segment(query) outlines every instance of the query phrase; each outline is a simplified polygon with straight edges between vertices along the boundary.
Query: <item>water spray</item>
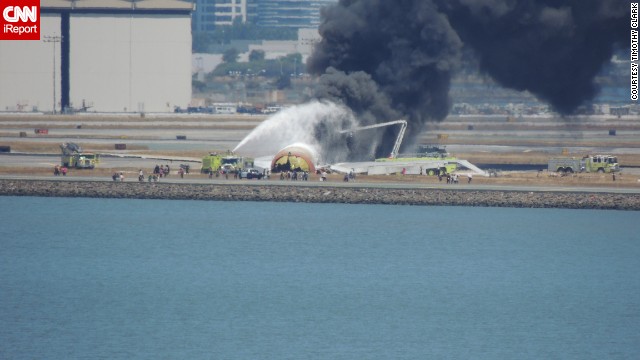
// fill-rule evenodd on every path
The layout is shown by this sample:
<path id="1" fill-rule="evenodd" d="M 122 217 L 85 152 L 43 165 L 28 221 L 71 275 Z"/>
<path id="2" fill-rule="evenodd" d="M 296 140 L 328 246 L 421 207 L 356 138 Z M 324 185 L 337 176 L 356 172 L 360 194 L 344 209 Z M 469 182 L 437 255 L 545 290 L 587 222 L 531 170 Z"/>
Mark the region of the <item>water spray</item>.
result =
<path id="1" fill-rule="evenodd" d="M 253 156 L 273 155 L 283 148 L 295 143 L 304 144 L 309 147 L 320 156 L 322 161 L 335 161 L 347 155 L 346 143 L 339 141 L 343 136 L 339 131 L 357 126 L 358 122 L 350 109 L 332 102 L 324 101 L 314 101 L 284 109 L 266 119 L 250 133 L 235 147 L 233 151 Z"/>

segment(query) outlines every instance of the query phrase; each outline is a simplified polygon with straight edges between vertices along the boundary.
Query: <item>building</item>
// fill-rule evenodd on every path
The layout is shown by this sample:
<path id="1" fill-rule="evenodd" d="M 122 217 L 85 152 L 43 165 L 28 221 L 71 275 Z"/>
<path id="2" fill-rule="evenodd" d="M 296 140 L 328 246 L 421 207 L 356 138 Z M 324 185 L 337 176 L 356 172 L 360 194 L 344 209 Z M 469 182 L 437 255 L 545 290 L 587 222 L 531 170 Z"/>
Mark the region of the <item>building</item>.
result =
<path id="1" fill-rule="evenodd" d="M 337 2 L 337 0 L 195 0 L 196 7 L 193 18 L 193 30 L 197 32 L 213 31 L 217 26 L 230 25 L 235 21 L 254 23 L 260 26 L 271 27 L 316 28 L 320 25 L 320 7 Z"/>
<path id="2" fill-rule="evenodd" d="M 23 111 L 68 112 L 82 110 L 102 112 L 172 112 L 175 106 L 186 107 L 191 98 L 191 1 L 167 0 L 41 0 L 41 41 L 0 41 L 0 111 Z"/>
<path id="3" fill-rule="evenodd" d="M 247 23 L 247 0 L 217 0 L 215 6 L 215 25 L 232 25 L 235 20 L 237 19 L 243 23 Z"/>
<path id="4" fill-rule="evenodd" d="M 320 24 L 320 8 L 329 4 L 337 3 L 337 0 L 256 0 L 257 4 L 256 8 L 257 12 L 256 21 L 258 25 L 276 27 L 311 28 L 317 28 Z"/>
<path id="5" fill-rule="evenodd" d="M 302 55 L 303 62 L 306 62 L 308 58 L 311 54 L 315 45 L 322 39 L 317 29 L 309 28 L 298 29 L 298 40 L 264 40 L 259 43 L 261 44 L 251 44 L 247 53 L 254 50 L 260 50 L 265 52 L 265 59 L 275 59 L 292 54 L 298 53 Z"/>
<path id="6" fill-rule="evenodd" d="M 215 30 L 215 6 L 216 0 L 194 0 L 194 10 L 192 16 L 192 30 L 195 32 L 206 32 Z"/>
<path id="7" fill-rule="evenodd" d="M 210 32 L 215 30 L 217 26 L 224 26 L 232 25 L 235 21 L 239 21 L 243 23 L 250 22 L 254 22 L 256 14 L 256 0 L 194 0 L 195 10 L 193 13 L 193 19 L 192 28 L 194 32 Z"/>

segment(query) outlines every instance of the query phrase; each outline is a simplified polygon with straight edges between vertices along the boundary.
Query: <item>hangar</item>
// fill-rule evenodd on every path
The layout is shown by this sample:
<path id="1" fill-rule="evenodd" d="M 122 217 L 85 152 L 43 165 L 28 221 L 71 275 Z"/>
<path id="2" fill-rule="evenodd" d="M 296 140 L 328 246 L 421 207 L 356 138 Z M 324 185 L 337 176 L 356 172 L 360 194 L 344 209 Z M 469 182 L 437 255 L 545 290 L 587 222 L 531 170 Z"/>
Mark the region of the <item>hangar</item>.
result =
<path id="1" fill-rule="evenodd" d="M 187 107 L 191 99 L 191 13 L 193 6 L 191 1 L 169 0 L 41 0 L 41 41 L 0 41 L 0 111 L 71 112 L 81 110 L 104 112 L 172 112 L 176 106 Z"/>

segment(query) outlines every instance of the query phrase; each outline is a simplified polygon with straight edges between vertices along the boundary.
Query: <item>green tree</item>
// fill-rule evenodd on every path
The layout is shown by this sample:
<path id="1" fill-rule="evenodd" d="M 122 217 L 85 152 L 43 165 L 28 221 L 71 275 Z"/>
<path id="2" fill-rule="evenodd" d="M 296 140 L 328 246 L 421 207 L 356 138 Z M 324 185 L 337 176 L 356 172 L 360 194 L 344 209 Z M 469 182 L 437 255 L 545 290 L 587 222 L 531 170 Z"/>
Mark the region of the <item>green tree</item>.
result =
<path id="1" fill-rule="evenodd" d="M 265 27 L 247 23 L 236 22 L 232 25 L 226 26 L 218 26 L 213 32 L 194 32 L 192 38 L 192 51 L 205 53 L 210 51 L 210 46 L 213 45 L 229 44 L 231 40 L 297 40 L 297 29 L 293 28 Z"/>
<path id="2" fill-rule="evenodd" d="M 265 52 L 262 50 L 252 50 L 249 55 L 249 61 L 252 62 L 263 61 L 265 58 Z"/>
<path id="3" fill-rule="evenodd" d="M 289 54 L 282 58 L 282 63 L 286 64 L 287 74 L 292 74 L 296 75 L 299 73 L 304 71 L 304 65 L 302 61 L 302 55 L 299 53 L 295 53 L 293 54 Z"/>
<path id="4" fill-rule="evenodd" d="M 192 52 L 197 53 L 202 53 L 207 52 L 208 48 L 208 45 L 213 42 L 213 41 L 212 37 L 208 34 L 204 33 L 194 33 L 192 37 Z"/>
<path id="5" fill-rule="evenodd" d="M 230 48 L 224 52 L 222 59 L 224 63 L 236 63 L 238 59 L 239 55 L 239 51 L 235 48 Z"/>
<path id="6" fill-rule="evenodd" d="M 289 54 L 285 56 L 284 60 L 290 63 L 294 63 L 301 64 L 302 62 L 302 55 L 299 53 L 292 53 L 294 54 Z"/>
<path id="7" fill-rule="evenodd" d="M 275 83 L 276 87 L 280 90 L 287 88 L 291 86 L 291 80 L 289 76 L 285 74 L 280 76 L 279 76 Z"/>
<path id="8" fill-rule="evenodd" d="M 276 78 L 275 84 L 281 88 L 289 87 L 291 82 L 290 78 L 292 74 L 296 74 L 301 72 L 305 72 L 305 65 L 302 61 L 302 56 L 299 54 L 291 54 L 277 59 L 265 60 L 267 59 L 244 62 L 224 62 L 218 65 L 212 72 L 207 75 L 208 79 L 218 76 L 241 75 L 254 76 L 256 75 L 271 78 Z"/>
<path id="9" fill-rule="evenodd" d="M 198 92 L 202 92 L 206 89 L 206 85 L 204 82 L 194 79 L 192 81 L 192 89 Z"/>

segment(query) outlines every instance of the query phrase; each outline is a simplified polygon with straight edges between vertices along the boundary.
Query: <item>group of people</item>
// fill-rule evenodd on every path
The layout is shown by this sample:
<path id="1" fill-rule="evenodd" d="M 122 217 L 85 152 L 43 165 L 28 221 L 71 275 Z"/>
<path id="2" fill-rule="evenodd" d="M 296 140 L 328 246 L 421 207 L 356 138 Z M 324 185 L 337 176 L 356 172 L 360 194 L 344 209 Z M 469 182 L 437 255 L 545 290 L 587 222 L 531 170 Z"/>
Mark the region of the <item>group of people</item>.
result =
<path id="1" fill-rule="evenodd" d="M 170 174 L 170 169 L 169 165 L 164 166 L 160 165 L 156 165 L 151 173 L 147 176 L 148 183 L 153 181 L 158 182 L 159 178 L 166 177 Z M 115 172 L 112 176 L 112 180 L 123 182 L 124 180 L 124 172 Z M 138 174 L 138 182 L 145 182 L 145 174 L 143 169 L 139 169 Z M 179 174 L 183 175 L 185 170 L 180 169 Z"/>
<path id="2" fill-rule="evenodd" d="M 156 165 L 154 168 L 152 173 L 148 175 L 147 182 L 153 182 L 151 181 L 158 182 L 159 178 L 166 177 L 170 174 L 170 169 L 169 165 L 164 166 L 160 165 Z M 138 178 L 139 182 L 143 182 L 145 179 L 144 171 L 141 169 L 139 169 Z M 181 166 L 178 171 L 179 177 L 183 178 L 185 173 L 185 169 Z"/>
<path id="3" fill-rule="evenodd" d="M 212 179 L 215 175 L 216 179 L 223 175 L 224 175 L 225 179 L 229 179 L 229 174 L 232 174 L 233 179 L 239 179 L 241 178 L 240 174 L 244 171 L 243 169 L 227 170 L 226 171 L 223 167 L 219 167 L 216 171 L 211 167 L 205 171 L 208 175 L 209 179 Z M 261 178 L 266 180 L 270 178 L 270 171 L 266 170 L 263 170 Z"/>
<path id="4" fill-rule="evenodd" d="M 449 184 L 458 184 L 459 182 L 459 175 L 457 174 L 446 174 L 446 183 Z M 467 174 L 467 183 L 471 183 L 473 178 L 473 175 L 471 174 Z M 438 176 L 440 181 L 442 180 L 442 176 L 440 175 Z"/>
<path id="5" fill-rule="evenodd" d="M 307 181 L 309 177 L 308 172 L 304 171 L 292 170 L 294 171 L 284 171 L 280 172 L 280 180 L 291 180 L 296 181 L 298 180 Z"/>
<path id="6" fill-rule="evenodd" d="M 60 176 L 58 175 L 66 176 L 68 169 L 66 166 L 63 166 L 55 165 L 54 170 L 54 176 Z"/>
<path id="7" fill-rule="evenodd" d="M 221 175 L 225 173 L 224 172 L 221 167 L 214 171 L 212 167 L 209 167 L 208 171 L 207 169 L 208 176 L 209 174 L 209 179 L 212 179 L 215 174 L 216 179 L 217 178 Z M 228 174 L 227 177 L 228 179 Z"/>
<path id="8" fill-rule="evenodd" d="M 344 182 L 355 181 L 356 177 L 356 173 L 355 175 L 354 171 L 351 171 L 347 174 L 345 174 L 343 180 Z"/>
<path id="9" fill-rule="evenodd" d="M 447 174 L 446 177 L 446 183 L 449 184 L 458 184 L 459 182 L 459 175 L 457 174 Z"/>
<path id="10" fill-rule="evenodd" d="M 158 165 L 156 163 L 156 165 L 153 171 L 153 174 L 158 176 L 158 177 L 162 178 L 163 176 L 166 177 L 170 174 L 170 168 L 168 164 L 166 166 Z"/>

